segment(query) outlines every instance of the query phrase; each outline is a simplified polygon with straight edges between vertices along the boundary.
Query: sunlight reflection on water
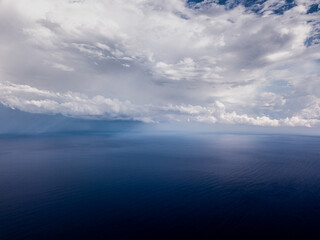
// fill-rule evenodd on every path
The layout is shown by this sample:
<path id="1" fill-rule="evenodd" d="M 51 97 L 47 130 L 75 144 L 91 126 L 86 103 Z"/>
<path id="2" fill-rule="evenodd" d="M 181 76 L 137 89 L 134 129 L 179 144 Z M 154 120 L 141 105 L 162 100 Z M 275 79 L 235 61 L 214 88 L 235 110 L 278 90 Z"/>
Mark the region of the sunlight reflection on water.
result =
<path id="1" fill-rule="evenodd" d="M 320 138 L 300 136 L 208 134 L 153 135 L 134 134 L 128 135 L 121 134 L 105 136 L 84 135 L 74 136 L 0 137 L 0 235 L 2 240 L 12 239 L 99 239 L 160 238 L 169 236 L 180 237 L 232 237 L 237 236 L 267 238 L 274 236 L 300 236 L 319 237 L 320 208 L 319 204 L 320 196 Z"/>

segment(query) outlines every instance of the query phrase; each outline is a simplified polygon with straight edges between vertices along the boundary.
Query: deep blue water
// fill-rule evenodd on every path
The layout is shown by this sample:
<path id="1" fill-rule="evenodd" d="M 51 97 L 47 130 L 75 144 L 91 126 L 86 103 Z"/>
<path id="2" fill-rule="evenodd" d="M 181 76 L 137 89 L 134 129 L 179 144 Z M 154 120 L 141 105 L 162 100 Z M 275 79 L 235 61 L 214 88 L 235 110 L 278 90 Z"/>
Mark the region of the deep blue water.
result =
<path id="1" fill-rule="evenodd" d="M 272 135 L 182 134 L 145 135 L 141 134 L 117 135 L 40 136 L 28 137 L 0 137 L 0 240 L 23 239 L 191 239 L 225 239 L 229 237 L 236 239 L 248 238 L 257 239 L 320 239 L 320 137 Z"/>

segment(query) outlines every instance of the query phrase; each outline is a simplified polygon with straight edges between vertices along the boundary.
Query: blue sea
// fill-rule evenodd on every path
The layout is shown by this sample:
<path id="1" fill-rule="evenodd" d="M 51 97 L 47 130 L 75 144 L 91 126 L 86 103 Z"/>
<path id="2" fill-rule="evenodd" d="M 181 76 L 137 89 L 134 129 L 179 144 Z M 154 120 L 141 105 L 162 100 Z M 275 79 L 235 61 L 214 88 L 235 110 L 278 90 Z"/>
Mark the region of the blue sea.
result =
<path id="1" fill-rule="evenodd" d="M 0 136 L 0 240 L 26 239 L 35 240 L 60 239 L 206 239 L 320 239 L 320 137 L 287 135 L 231 134 L 177 133 L 155 134 L 131 133 L 115 133 L 100 135 L 96 134 L 25 136 Z"/>

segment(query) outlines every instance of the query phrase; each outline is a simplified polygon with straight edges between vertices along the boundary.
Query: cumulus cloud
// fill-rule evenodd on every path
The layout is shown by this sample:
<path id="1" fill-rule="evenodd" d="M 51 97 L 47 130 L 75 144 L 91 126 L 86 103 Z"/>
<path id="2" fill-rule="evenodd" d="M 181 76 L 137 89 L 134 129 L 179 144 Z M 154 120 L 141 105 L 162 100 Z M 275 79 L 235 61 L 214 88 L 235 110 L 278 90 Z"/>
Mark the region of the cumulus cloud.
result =
<path id="1" fill-rule="evenodd" d="M 143 105 L 135 105 L 128 101 L 121 101 L 117 99 L 111 99 L 98 95 L 91 98 L 83 94 L 72 92 L 61 93 L 42 90 L 25 85 L 20 85 L 9 83 L 0 83 L 0 103 L 13 109 L 17 108 L 24 111 L 35 113 L 41 113 L 62 114 L 67 116 L 87 118 L 110 119 L 137 120 L 145 122 L 157 122 L 159 119 L 164 121 L 169 120 L 177 122 L 184 121 L 190 121 L 212 123 L 250 124 L 260 126 L 305 126 L 310 127 L 319 123 L 318 116 L 319 118 L 319 105 L 315 116 L 308 113 L 314 109 L 304 109 L 301 115 L 305 117 L 297 116 L 279 120 L 270 118 L 266 116 L 258 117 L 251 117 L 245 114 L 238 114 L 234 111 L 228 112 L 224 104 L 218 101 L 207 107 L 196 105 L 173 105 L 171 104 L 162 106 L 149 104 Z"/>
<path id="2" fill-rule="evenodd" d="M 144 121 L 180 121 L 217 122 L 266 126 L 315 126 L 319 123 L 320 75 L 320 16 L 315 7 L 319 2 L 315 0 L 276 1 L 272 0 L 241 4 L 236 1 L 228 0 L 224 6 L 217 1 L 208 0 L 198 3 L 182 0 L 151 1 L 147 0 L 126 1 L 122 0 L 84 0 L 80 1 L 50 0 L 36 0 L 31 3 L 23 0 L 1 0 L 0 5 L 0 103 L 25 111 L 41 113 L 59 113 L 69 116 L 114 119 L 134 119 Z"/>
<path id="3" fill-rule="evenodd" d="M 143 113 L 143 109 L 140 109 L 132 104 L 128 101 L 122 102 L 117 99 L 110 99 L 99 95 L 89 98 L 83 94 L 71 92 L 59 93 L 42 90 L 26 85 L 21 85 L 6 83 L 0 83 L 0 102 L 3 104 L 12 108 L 17 108 L 24 111 L 35 113 L 48 113 L 57 114 L 57 113 L 69 116 L 88 117 L 93 116 L 97 117 L 102 116 L 106 118 L 126 119 L 130 119 Z"/>

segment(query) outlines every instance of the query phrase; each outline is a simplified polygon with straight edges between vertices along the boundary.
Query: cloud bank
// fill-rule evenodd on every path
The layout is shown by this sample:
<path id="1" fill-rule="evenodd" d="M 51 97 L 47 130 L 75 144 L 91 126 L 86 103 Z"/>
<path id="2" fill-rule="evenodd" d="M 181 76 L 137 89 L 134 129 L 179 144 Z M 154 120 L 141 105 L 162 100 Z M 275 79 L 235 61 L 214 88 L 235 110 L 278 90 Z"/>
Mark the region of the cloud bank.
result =
<path id="1" fill-rule="evenodd" d="M 257 1 L 253 4 L 248 1 L 226 1 L 225 5 L 218 1 L 189 2 L 182 0 L 159 1 L 139 0 L 132 1 L 112 0 L 85 0 L 79 1 L 51 0 L 17 1 L 1 0 L 0 7 L 0 101 L 4 105 L 28 112 L 58 114 L 82 118 L 141 120 L 145 122 L 194 122 L 247 124 L 262 126 L 320 126 L 320 15 L 318 9 L 319 1 L 306 0 L 286 1 Z"/>

